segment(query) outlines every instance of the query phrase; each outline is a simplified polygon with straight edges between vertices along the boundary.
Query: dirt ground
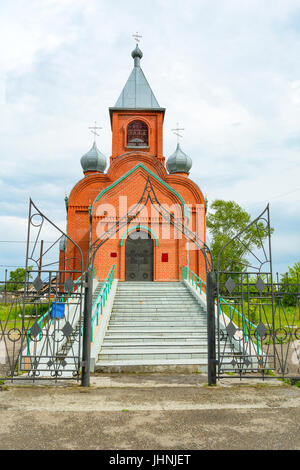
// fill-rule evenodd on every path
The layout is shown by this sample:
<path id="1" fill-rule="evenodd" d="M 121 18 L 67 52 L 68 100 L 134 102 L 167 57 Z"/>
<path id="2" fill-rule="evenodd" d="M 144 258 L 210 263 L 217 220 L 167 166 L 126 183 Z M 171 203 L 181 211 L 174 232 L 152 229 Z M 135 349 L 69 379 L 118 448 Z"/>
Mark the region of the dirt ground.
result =
<path id="1" fill-rule="evenodd" d="M 17 384 L 5 384 L 0 387 L 0 449 L 102 449 L 117 450 L 160 449 L 172 450 L 187 449 L 300 449 L 300 389 L 273 379 L 266 382 L 240 381 L 230 378 L 224 379 L 215 387 L 207 387 L 206 376 L 198 374 L 180 375 L 149 374 L 141 375 L 112 374 L 93 376 L 90 388 L 83 388 L 77 384 L 66 382 L 54 386 L 46 382 L 39 384 L 21 382 Z"/>

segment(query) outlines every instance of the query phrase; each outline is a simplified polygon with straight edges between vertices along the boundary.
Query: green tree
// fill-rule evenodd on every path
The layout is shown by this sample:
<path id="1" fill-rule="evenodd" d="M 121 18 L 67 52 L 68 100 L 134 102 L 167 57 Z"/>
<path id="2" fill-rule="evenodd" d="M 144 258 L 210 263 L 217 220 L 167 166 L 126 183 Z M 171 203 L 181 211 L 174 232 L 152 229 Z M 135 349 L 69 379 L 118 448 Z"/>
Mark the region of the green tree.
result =
<path id="1" fill-rule="evenodd" d="M 207 215 L 206 223 L 210 234 L 211 240 L 210 246 L 215 265 L 215 269 L 217 269 L 217 262 L 219 253 L 222 247 L 232 239 L 236 235 L 247 227 L 251 221 L 251 215 L 234 201 L 214 200 L 210 207 L 211 211 Z M 261 221 L 251 226 L 240 237 L 229 244 L 220 256 L 220 271 L 246 271 L 246 265 L 249 264 L 249 250 L 252 251 L 261 247 L 261 243 L 268 235 L 268 228 Z"/>
<path id="2" fill-rule="evenodd" d="M 297 302 L 297 294 L 300 294 L 300 261 L 296 261 L 292 267 L 289 266 L 287 273 L 281 275 L 281 284 L 280 291 L 287 293 L 283 297 L 282 302 L 283 300 L 283 305 L 288 306 L 295 306 Z"/>
<path id="3" fill-rule="evenodd" d="M 18 290 L 24 287 L 24 283 L 26 276 L 26 270 L 23 268 L 18 268 L 15 270 L 10 272 L 10 273 L 7 285 L 7 291 L 13 292 Z M 32 271 L 32 266 L 27 267 L 27 272 L 29 272 L 29 278 L 31 278 L 32 277 L 30 273 L 31 269 Z"/>

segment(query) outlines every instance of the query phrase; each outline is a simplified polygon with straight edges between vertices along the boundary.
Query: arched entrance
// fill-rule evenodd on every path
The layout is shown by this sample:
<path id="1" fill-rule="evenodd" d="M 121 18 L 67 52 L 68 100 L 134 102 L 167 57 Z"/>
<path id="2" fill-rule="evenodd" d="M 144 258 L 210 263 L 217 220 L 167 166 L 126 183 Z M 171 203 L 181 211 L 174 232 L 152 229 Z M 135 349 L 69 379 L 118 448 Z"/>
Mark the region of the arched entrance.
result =
<path id="1" fill-rule="evenodd" d="M 153 241 L 149 233 L 145 231 L 137 231 L 139 230 L 130 233 L 126 241 L 125 268 L 125 281 L 153 281 Z"/>

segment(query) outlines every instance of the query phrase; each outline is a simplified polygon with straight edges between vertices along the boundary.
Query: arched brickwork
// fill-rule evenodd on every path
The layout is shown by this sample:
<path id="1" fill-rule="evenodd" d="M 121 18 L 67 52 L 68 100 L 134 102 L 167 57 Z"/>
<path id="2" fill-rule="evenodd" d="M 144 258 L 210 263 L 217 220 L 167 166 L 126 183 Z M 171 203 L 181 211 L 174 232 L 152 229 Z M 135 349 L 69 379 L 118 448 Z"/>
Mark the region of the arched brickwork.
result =
<path id="1" fill-rule="evenodd" d="M 84 176 L 74 187 L 69 196 L 67 230 L 70 237 L 82 248 L 84 256 L 86 257 L 90 244 L 94 242 L 105 227 L 117 223 L 126 212 L 120 208 L 126 198 L 127 208 L 138 202 L 149 178 L 160 204 L 167 208 L 177 216 L 181 209 L 181 215 L 190 215 L 185 221 L 189 226 L 205 243 L 205 199 L 199 187 L 185 174 L 168 174 L 166 169 L 162 143 L 164 112 L 163 108 L 155 109 L 126 109 L 110 108 L 112 135 L 112 153 L 109 167 L 106 174 L 87 171 Z M 137 219 L 132 221 L 132 225 L 149 225 L 157 235 L 158 245 L 154 245 L 154 280 L 179 280 L 181 267 L 189 262 L 190 268 L 205 279 L 205 265 L 202 253 L 191 242 L 187 247 L 187 239 L 172 226 L 170 226 L 158 211 L 153 209 L 157 205 L 149 202 Z M 116 264 L 116 276 L 123 281 L 125 274 L 125 258 L 124 245 L 119 242 L 130 226 L 125 225 L 114 238 L 108 240 L 98 251 L 95 260 L 95 272 L 98 279 L 104 280 L 112 264 Z M 127 129 L 133 121 L 142 121 L 148 129 L 148 145 L 141 148 L 130 148 L 127 144 Z M 147 222 L 145 219 L 147 211 Z"/>

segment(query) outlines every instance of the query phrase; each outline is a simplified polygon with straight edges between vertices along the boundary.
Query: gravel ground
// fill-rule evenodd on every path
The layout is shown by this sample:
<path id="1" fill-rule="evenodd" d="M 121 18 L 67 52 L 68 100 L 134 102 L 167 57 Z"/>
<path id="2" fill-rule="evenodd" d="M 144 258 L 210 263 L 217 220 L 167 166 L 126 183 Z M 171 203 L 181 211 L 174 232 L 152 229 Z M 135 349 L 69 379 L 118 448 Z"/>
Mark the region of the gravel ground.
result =
<path id="1" fill-rule="evenodd" d="M 198 374 L 178 375 L 151 374 L 147 375 L 112 374 L 93 376 L 90 388 L 82 388 L 78 384 L 61 382 L 56 386 L 50 383 L 33 384 L 23 381 L 16 384 L 7 384 L 0 387 L 0 449 L 108 449 L 112 450 L 163 449 L 170 450 L 191 449 L 300 449 L 300 389 L 274 379 L 265 382 L 245 380 L 241 383 L 231 378 L 220 381 L 216 387 L 207 387 L 206 377 Z"/>

